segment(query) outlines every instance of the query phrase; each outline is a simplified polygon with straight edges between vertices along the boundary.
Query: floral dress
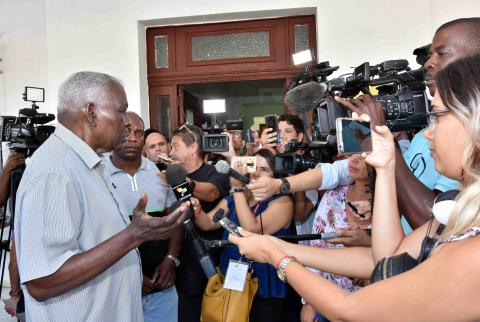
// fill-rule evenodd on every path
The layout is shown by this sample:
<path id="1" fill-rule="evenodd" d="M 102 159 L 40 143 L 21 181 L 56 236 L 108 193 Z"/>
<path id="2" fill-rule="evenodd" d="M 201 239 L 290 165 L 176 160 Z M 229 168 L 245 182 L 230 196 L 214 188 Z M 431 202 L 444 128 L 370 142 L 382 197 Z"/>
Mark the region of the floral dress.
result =
<path id="1" fill-rule="evenodd" d="M 335 231 L 336 229 L 349 228 L 350 225 L 347 219 L 346 206 L 346 197 L 348 189 L 348 186 L 340 186 L 326 192 L 323 196 L 316 212 L 313 224 L 312 232 L 313 234 L 325 232 Z M 322 276 L 322 277 L 335 283 L 339 286 L 348 291 L 353 291 L 354 287 L 352 279 L 347 277 L 320 271 L 310 268 L 308 269 L 312 270 Z M 331 244 L 326 241 L 320 240 L 312 240 L 309 244 L 314 247 L 329 248 L 343 248 L 344 246 L 340 244 Z"/>

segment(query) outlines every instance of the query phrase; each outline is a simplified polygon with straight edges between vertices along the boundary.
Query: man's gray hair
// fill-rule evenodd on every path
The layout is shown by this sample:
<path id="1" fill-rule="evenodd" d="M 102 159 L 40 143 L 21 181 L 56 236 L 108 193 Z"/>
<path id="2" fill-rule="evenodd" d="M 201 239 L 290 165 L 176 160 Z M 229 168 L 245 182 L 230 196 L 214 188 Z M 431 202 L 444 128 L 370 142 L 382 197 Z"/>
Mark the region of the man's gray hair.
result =
<path id="1" fill-rule="evenodd" d="M 112 83 L 122 86 L 121 82 L 114 77 L 107 74 L 87 71 L 81 71 L 73 74 L 64 81 L 60 86 L 58 93 L 58 101 L 57 112 L 59 116 L 66 113 L 80 111 L 89 103 L 94 103 L 109 99 L 110 93 L 108 88 Z"/>

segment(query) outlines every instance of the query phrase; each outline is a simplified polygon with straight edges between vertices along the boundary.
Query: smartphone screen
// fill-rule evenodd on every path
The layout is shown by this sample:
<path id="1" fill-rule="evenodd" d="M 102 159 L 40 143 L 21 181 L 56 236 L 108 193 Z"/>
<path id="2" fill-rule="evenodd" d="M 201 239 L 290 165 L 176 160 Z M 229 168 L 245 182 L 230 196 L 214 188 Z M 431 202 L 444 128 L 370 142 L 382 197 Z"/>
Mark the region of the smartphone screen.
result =
<path id="1" fill-rule="evenodd" d="M 347 118 L 339 118 L 336 120 L 337 136 L 337 141 L 338 149 L 339 153 L 346 154 L 352 154 L 366 152 L 370 152 L 372 149 L 371 134 L 370 123 L 368 122 L 359 121 Z"/>

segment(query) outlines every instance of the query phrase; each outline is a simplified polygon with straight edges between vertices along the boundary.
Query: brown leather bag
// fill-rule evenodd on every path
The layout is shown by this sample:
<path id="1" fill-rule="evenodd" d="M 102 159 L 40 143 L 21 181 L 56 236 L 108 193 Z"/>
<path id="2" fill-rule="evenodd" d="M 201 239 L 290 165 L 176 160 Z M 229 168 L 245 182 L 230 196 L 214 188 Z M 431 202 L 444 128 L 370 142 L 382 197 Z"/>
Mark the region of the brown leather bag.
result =
<path id="1" fill-rule="evenodd" d="M 251 270 L 248 272 L 243 292 L 223 288 L 224 282 L 224 277 L 222 273 L 218 271 L 217 273 L 209 278 L 203 297 L 200 322 L 248 322 L 249 318 L 249 314 L 254 297 L 258 289 L 258 278 L 253 278 Z"/>

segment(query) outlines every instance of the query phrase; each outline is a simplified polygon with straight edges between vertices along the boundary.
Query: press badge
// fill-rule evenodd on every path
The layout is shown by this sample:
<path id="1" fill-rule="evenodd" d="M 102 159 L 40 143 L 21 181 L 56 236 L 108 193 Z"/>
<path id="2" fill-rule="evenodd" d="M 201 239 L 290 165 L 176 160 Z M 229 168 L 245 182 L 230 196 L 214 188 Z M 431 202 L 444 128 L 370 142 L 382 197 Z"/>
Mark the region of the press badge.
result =
<path id="1" fill-rule="evenodd" d="M 224 288 L 238 291 L 242 292 L 244 288 L 245 283 L 249 266 L 248 264 L 243 262 L 239 261 L 230 260 L 227 271 L 224 284 Z"/>

